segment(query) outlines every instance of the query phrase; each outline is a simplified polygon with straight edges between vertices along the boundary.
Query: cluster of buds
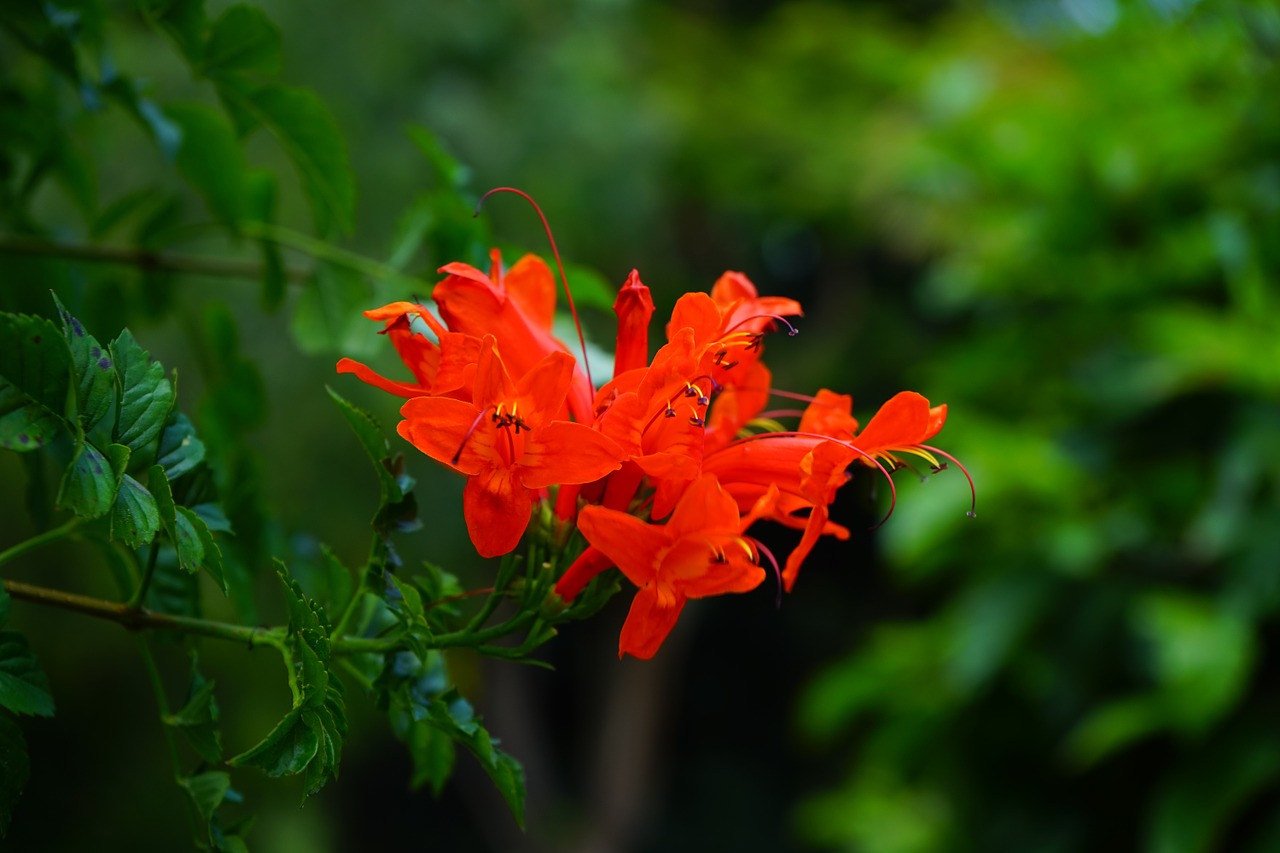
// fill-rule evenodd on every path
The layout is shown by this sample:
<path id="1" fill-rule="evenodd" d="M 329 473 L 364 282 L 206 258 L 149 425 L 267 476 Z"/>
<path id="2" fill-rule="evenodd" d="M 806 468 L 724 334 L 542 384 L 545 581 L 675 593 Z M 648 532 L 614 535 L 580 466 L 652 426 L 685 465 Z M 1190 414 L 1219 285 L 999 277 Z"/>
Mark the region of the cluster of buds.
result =
<path id="1" fill-rule="evenodd" d="M 800 303 L 783 297 L 762 297 L 744 274 L 728 271 L 706 292 L 685 293 L 675 304 L 660 348 L 649 358 L 649 329 L 655 303 L 634 270 L 614 302 L 618 321 L 614 376 L 597 390 L 586 368 L 551 331 L 556 302 L 556 281 L 544 260 L 529 254 L 505 270 L 495 249 L 488 274 L 464 263 L 448 264 L 432 293 L 436 314 L 417 302 L 398 302 L 365 312 L 390 339 L 415 381 L 394 381 L 346 357 L 336 369 L 406 399 L 397 432 L 425 454 L 467 478 L 462 508 L 471 540 L 482 557 L 503 556 L 517 547 L 539 503 L 548 502 L 562 523 L 575 526 L 588 544 L 556 584 L 556 593 L 570 601 L 598 574 L 615 566 L 638 590 L 620 636 L 619 655 L 652 658 L 690 598 L 754 590 L 773 571 L 781 590 L 791 591 L 803 562 L 823 534 L 846 540 L 850 531 L 830 519 L 829 507 L 855 464 L 880 470 L 896 499 L 891 475 L 912 454 L 936 471 L 955 459 L 927 443 L 943 426 L 947 410 L 908 390 L 893 397 L 861 428 L 852 415 L 852 398 L 824 389 L 809 397 L 776 390 L 762 358 L 766 335 L 779 330 L 797 334 L 788 318 L 802 316 Z M 758 522 L 774 522 L 800 531 L 799 540 L 781 564 L 749 530 Z M 807 401 L 805 409 L 769 410 L 774 395 Z M 783 418 L 799 418 L 795 430 L 782 429 Z"/>

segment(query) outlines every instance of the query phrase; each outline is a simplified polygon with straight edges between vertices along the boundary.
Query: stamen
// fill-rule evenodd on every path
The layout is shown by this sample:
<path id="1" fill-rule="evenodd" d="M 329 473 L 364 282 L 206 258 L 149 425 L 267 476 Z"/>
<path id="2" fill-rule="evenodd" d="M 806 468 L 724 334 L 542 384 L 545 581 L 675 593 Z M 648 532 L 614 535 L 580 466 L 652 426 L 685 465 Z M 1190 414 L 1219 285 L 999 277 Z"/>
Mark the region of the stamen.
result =
<path id="1" fill-rule="evenodd" d="M 464 449 L 466 444 L 483 419 L 488 410 L 488 408 L 479 412 L 471 425 L 468 429 L 458 449 L 451 459 L 451 464 L 456 466 Z"/>
<path id="2" fill-rule="evenodd" d="M 968 481 L 971 491 L 971 509 L 965 514 L 969 517 L 976 518 L 976 489 L 971 476 L 965 467 L 953 456 L 934 447 L 922 445 L 916 445 L 925 450 L 936 454 L 948 460 L 960 469 Z"/>
<path id="3" fill-rule="evenodd" d="M 769 313 L 762 313 L 745 318 L 726 330 L 726 334 L 755 319 L 766 318 L 782 323 L 787 328 L 789 336 L 793 337 L 798 334 L 798 330 L 781 315 Z"/>
<path id="4" fill-rule="evenodd" d="M 579 339 L 583 358 L 583 365 L 590 387 L 594 389 L 595 385 L 592 379 L 583 329 L 576 308 L 558 248 L 555 242 L 549 223 L 537 202 L 527 192 L 511 187 L 498 187 L 490 190 L 483 195 L 478 202 L 473 216 L 478 216 L 485 201 L 491 195 L 501 192 L 508 192 L 519 196 L 526 200 L 534 209 L 541 221 L 551 246 Z"/>
<path id="5" fill-rule="evenodd" d="M 775 609 L 780 609 L 782 601 L 783 589 L 783 583 L 782 574 L 776 559 L 769 549 L 758 539 L 753 537 L 746 537 L 752 542 L 759 553 L 764 555 L 767 559 L 774 572 L 776 581 L 776 590 Z"/>

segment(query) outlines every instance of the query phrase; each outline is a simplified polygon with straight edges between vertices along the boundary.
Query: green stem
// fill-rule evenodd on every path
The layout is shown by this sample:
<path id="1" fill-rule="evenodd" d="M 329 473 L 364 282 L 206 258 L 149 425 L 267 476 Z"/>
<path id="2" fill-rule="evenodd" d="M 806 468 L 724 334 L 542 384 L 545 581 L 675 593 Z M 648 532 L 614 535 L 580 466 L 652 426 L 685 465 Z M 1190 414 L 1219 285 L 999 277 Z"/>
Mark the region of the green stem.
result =
<path id="1" fill-rule="evenodd" d="M 395 281 L 408 285 L 421 292 L 429 291 L 432 286 L 428 282 L 401 272 L 392 267 L 367 257 L 341 248 L 299 232 L 271 223 L 250 221 L 241 224 L 242 231 L 248 236 L 271 241 L 283 246 L 302 252 L 315 259 L 337 265 L 377 280 Z"/>
<path id="2" fill-rule="evenodd" d="M 4 580 L 3 585 L 12 598 L 67 610 L 115 622 L 132 631 L 153 629 L 166 630 L 242 643 L 252 647 L 266 644 L 281 649 L 288 631 L 283 627 L 260 628 L 155 612 L 123 603 L 113 602 L 11 580 Z"/>
<path id="3" fill-rule="evenodd" d="M 153 655 L 144 638 L 136 637 L 138 646 L 154 692 L 162 724 L 162 728 L 166 743 L 175 780 L 182 778 L 182 768 L 175 738 L 170 726 L 164 722 L 170 711 L 161 676 Z"/>
<path id="4" fill-rule="evenodd" d="M 257 280 L 262 278 L 263 272 L 261 265 L 255 262 L 170 253 L 130 247 L 82 244 L 73 244 L 11 236 L 0 237 L 0 254 L 51 257 L 72 261 L 111 264 L 134 267 L 146 270 L 165 271 L 215 277 Z M 287 278 L 297 281 L 303 281 L 310 277 L 310 271 L 289 268 L 284 271 Z"/>
<path id="5" fill-rule="evenodd" d="M 85 521 L 80 518 L 72 518 L 60 526 L 47 530 L 13 546 L 0 553 L 0 565 L 3 565 L 32 550 L 44 545 L 67 537 Z"/>
<path id="6" fill-rule="evenodd" d="M 151 545 L 147 564 L 143 577 L 134 594 L 127 605 L 132 608 L 140 608 L 154 574 L 158 558 L 159 548 L 159 541 L 154 539 Z"/>

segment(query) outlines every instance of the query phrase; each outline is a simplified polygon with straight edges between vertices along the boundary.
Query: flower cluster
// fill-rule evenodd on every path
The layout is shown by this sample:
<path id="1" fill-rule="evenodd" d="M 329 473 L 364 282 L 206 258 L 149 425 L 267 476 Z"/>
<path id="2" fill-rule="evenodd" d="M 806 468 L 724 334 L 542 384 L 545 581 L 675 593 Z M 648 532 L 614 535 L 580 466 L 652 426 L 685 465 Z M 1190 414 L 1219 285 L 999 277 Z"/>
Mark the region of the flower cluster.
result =
<path id="1" fill-rule="evenodd" d="M 802 316 L 795 300 L 762 296 L 742 273 L 726 272 L 707 293 L 686 293 L 674 305 L 661 347 L 649 358 L 649 326 L 655 308 L 648 289 L 633 270 L 613 305 L 618 322 L 614 376 L 597 390 L 567 347 L 551 333 L 556 298 L 554 277 L 545 262 L 530 254 L 505 270 L 495 249 L 489 273 L 461 263 L 448 264 L 432 295 L 438 317 L 422 304 L 400 301 L 364 313 L 387 334 L 415 381 L 389 380 L 350 358 L 339 361 L 337 369 L 406 399 L 398 432 L 422 452 L 466 477 L 463 510 L 470 537 L 481 556 L 505 555 L 518 545 L 539 502 L 550 502 L 562 523 L 575 524 L 588 544 L 555 586 L 562 599 L 571 600 L 600 572 L 616 566 L 638 590 L 620 637 L 619 653 L 649 659 L 670 632 L 688 599 L 754 590 L 772 570 L 788 592 L 820 535 L 846 539 L 850 531 L 829 519 L 829 507 L 855 463 L 878 468 L 890 484 L 903 455 L 916 455 L 937 471 L 950 456 L 926 444 L 943 426 L 947 410 L 910 391 L 893 396 L 863 427 L 853 418 L 851 397 L 820 389 L 803 410 L 768 411 L 770 396 L 800 397 L 773 389 L 762 355 L 767 334 L 782 329 L 797 333 L 788 318 Z M 799 540 L 781 564 L 748 530 L 766 520 L 800 530 Z M 777 418 L 799 417 L 795 430 L 782 430 Z"/>

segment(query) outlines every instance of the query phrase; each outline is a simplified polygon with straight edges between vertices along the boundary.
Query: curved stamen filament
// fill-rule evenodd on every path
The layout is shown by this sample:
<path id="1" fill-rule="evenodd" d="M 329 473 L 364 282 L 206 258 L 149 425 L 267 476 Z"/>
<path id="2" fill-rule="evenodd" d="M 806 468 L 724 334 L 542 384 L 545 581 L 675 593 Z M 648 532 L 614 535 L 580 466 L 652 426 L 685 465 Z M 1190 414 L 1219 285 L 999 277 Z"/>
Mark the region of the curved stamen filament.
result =
<path id="1" fill-rule="evenodd" d="M 962 471 L 968 482 L 971 490 L 971 509 L 965 514 L 969 517 L 976 517 L 976 489 L 972 477 L 964 466 L 953 456 L 932 446 L 922 445 L 916 445 L 923 449 L 936 454 L 948 460 Z"/>
<path id="2" fill-rule="evenodd" d="M 778 562 L 772 553 L 759 539 L 752 537 L 746 537 L 754 546 L 758 553 L 764 555 L 767 559 L 774 573 L 776 582 L 776 588 L 775 609 L 780 608 L 782 602 L 783 588 L 783 583 L 782 574 Z"/>
<path id="3" fill-rule="evenodd" d="M 558 248 L 548 221 L 537 202 L 527 192 L 511 187 L 498 187 L 489 190 L 478 200 L 474 216 L 478 216 L 483 205 L 489 196 L 502 191 L 520 196 L 532 206 L 541 221 L 551 246 L 575 326 L 578 334 L 583 360 L 583 365 L 590 387 L 594 389 L 585 342 L 585 338 Z"/>
<path id="4" fill-rule="evenodd" d="M 456 466 L 467 443 L 490 409 L 487 408 L 480 411 L 465 434 L 459 447 L 451 459 L 451 464 Z M 495 419 L 500 415 L 501 408 L 500 405 L 494 415 Z"/>
<path id="5" fill-rule="evenodd" d="M 767 318 L 780 323 L 786 327 L 788 331 L 788 335 L 793 337 L 798 334 L 798 330 L 781 315 L 770 313 L 762 313 L 745 318 L 726 330 L 726 333 L 733 332 L 733 330 L 753 320 L 763 318 Z"/>

